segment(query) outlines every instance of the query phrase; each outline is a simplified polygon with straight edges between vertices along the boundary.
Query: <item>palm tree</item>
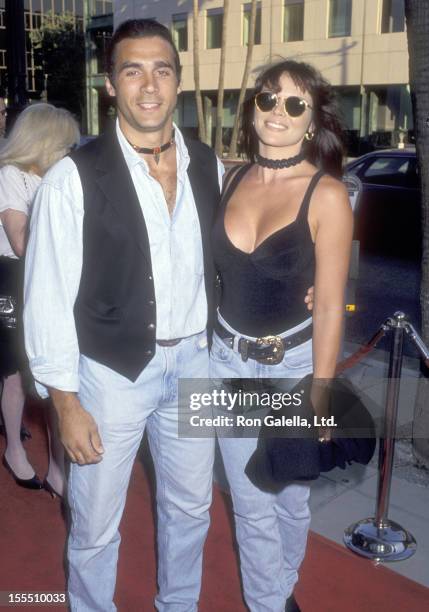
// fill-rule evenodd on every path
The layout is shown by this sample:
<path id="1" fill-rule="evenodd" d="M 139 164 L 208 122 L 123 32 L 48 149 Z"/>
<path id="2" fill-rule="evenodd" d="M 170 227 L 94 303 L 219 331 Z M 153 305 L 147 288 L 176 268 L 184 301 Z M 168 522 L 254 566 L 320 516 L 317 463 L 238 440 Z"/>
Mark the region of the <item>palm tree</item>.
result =
<path id="1" fill-rule="evenodd" d="M 222 31 L 221 46 L 221 52 L 218 87 L 216 118 L 216 126 L 215 149 L 218 156 L 221 157 L 223 148 L 222 141 L 223 114 L 224 92 L 224 81 L 226 57 L 226 45 L 227 31 L 229 7 L 229 0 L 224 0 L 223 9 Z"/>
<path id="2" fill-rule="evenodd" d="M 206 138 L 206 133 L 201 92 L 200 85 L 199 53 L 199 0 L 193 0 L 193 49 L 194 71 L 195 92 L 196 100 L 198 123 L 199 139 L 204 142 Z"/>
<path id="3" fill-rule="evenodd" d="M 255 38 L 257 6 L 257 0 L 252 0 L 251 3 L 250 20 L 248 41 L 246 59 L 239 96 L 230 145 L 229 156 L 233 158 L 237 156 L 237 144 L 240 121 L 242 104 L 243 104 L 247 86 L 248 79 L 250 71 Z"/>
<path id="4" fill-rule="evenodd" d="M 422 268 L 420 292 L 422 327 L 422 334 L 424 342 L 429 345 L 429 109 L 429 2 L 425 0 L 405 0 L 405 9 L 408 41 L 410 82 L 413 110 L 417 157 L 421 179 L 422 201 L 422 233 L 423 237 L 422 252 Z M 429 469 L 429 373 L 425 367 L 423 375 L 420 379 L 413 419 L 413 449 L 416 461 Z"/>

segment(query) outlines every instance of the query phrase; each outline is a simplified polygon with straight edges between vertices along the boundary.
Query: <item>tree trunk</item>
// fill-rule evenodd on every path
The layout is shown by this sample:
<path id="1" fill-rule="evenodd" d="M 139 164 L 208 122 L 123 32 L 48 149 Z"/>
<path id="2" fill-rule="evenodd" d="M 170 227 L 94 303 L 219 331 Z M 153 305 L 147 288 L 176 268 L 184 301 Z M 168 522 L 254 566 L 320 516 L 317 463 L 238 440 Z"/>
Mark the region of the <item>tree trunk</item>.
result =
<path id="1" fill-rule="evenodd" d="M 405 12 L 406 16 L 409 58 L 410 83 L 413 109 L 417 157 L 421 180 L 422 199 L 421 203 L 422 215 L 422 270 L 420 294 L 423 341 L 429 346 L 429 109 L 429 3 L 425 0 L 405 0 Z M 413 449 L 415 457 L 419 463 L 429 468 L 429 383 L 427 368 L 420 380 L 414 413 L 413 426 Z"/>
<path id="2" fill-rule="evenodd" d="M 227 24 L 228 24 L 229 0 L 224 0 L 223 9 L 222 37 L 221 44 L 221 51 L 219 75 L 216 120 L 216 128 L 215 149 L 218 156 L 222 157 L 223 148 L 222 141 L 223 115 L 224 89 L 224 84 L 226 52 Z"/>
<path id="3" fill-rule="evenodd" d="M 194 71 L 195 93 L 197 110 L 199 139 L 204 142 L 206 139 L 206 134 L 204 118 L 203 107 L 200 85 L 199 49 L 199 0 L 193 0 L 193 49 Z"/>
<path id="4" fill-rule="evenodd" d="M 250 27 L 247 51 L 246 60 L 236 112 L 230 146 L 229 157 L 235 158 L 237 154 L 237 144 L 241 115 L 242 105 L 244 101 L 251 64 L 254 45 L 256 24 L 257 6 L 257 0 L 252 0 L 251 6 L 250 23 Z"/>

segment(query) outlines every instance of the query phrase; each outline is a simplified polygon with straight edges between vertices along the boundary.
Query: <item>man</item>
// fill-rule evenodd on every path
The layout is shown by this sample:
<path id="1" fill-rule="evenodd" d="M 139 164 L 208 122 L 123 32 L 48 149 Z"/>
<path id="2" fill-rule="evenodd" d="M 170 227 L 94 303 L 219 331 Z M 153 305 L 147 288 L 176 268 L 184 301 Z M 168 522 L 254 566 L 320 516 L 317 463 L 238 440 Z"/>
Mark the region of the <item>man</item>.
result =
<path id="1" fill-rule="evenodd" d="M 70 603 L 72 610 L 116 610 L 113 600 L 120 535 L 118 531 L 133 462 L 145 429 L 148 434 L 157 479 L 159 584 L 156 606 L 159 611 L 196 611 L 199 596 L 203 547 L 209 523 L 214 439 L 177 439 L 177 378 L 208 377 L 207 331 L 212 329 L 214 276 L 209 235 L 218 198 L 221 169 L 213 152 L 203 144 L 185 141 L 173 122 L 180 80 L 180 61 L 168 29 L 152 20 L 133 20 L 123 23 L 113 36 L 108 62 L 107 93 L 116 99 L 118 118 L 114 131 L 101 137 L 60 162 L 45 176 L 34 205 L 26 264 L 25 307 L 26 345 L 34 378 L 48 390 L 58 414 L 62 441 L 72 462 L 69 480 L 69 499 L 72 521 L 68 545 Z"/>

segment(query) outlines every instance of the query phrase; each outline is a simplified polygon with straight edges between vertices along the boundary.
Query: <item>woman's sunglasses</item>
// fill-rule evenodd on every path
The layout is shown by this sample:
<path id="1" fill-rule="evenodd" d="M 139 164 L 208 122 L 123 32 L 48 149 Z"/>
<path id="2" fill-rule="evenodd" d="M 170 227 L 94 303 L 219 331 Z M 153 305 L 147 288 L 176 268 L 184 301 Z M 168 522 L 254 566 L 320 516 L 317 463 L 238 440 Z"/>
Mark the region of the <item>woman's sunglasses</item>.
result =
<path id="1" fill-rule="evenodd" d="M 307 108 L 312 108 L 307 101 L 297 96 L 290 96 L 283 99 L 284 109 L 289 116 L 294 117 L 298 117 L 302 115 Z M 272 92 L 261 92 L 255 95 L 255 104 L 258 109 L 263 112 L 268 112 L 276 108 L 279 103 L 279 98 L 277 94 Z"/>

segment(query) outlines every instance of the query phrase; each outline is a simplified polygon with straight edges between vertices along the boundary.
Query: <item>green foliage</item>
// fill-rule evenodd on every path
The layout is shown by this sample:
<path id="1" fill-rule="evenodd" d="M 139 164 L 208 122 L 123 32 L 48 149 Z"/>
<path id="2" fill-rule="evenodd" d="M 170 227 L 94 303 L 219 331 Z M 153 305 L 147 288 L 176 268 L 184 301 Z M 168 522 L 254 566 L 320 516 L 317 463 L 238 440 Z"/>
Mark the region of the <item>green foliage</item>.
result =
<path id="1" fill-rule="evenodd" d="M 32 42 L 34 50 L 39 56 L 44 72 L 47 76 L 47 93 L 48 101 L 56 105 L 66 108 L 72 112 L 80 119 L 83 114 L 85 89 L 85 44 L 83 32 L 76 29 L 73 14 L 57 15 L 50 12 L 46 16 L 40 29 L 32 33 Z"/>

